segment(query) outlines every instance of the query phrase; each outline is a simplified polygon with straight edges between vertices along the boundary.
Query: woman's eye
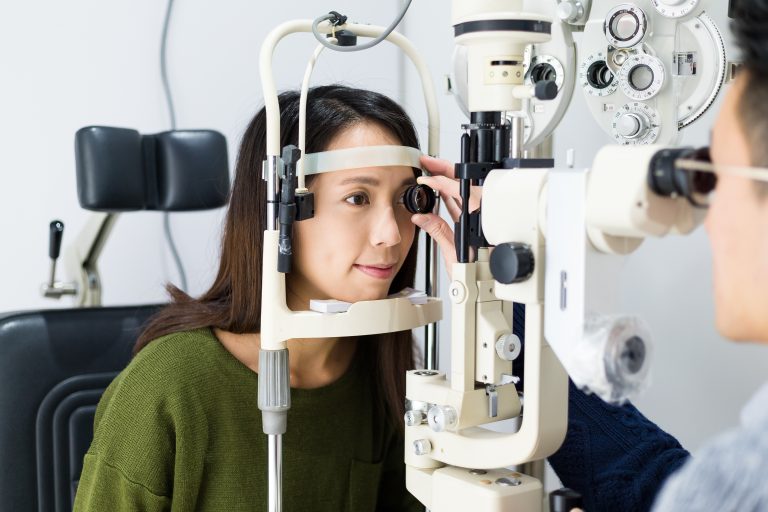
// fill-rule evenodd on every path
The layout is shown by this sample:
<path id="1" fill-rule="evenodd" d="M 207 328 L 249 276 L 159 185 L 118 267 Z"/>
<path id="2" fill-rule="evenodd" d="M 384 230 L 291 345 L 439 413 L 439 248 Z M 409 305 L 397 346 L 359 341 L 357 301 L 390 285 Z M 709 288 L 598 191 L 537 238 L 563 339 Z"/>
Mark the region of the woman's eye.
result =
<path id="1" fill-rule="evenodd" d="M 403 192 L 397 197 L 396 204 L 403 205 L 405 204 L 405 193 L 407 192 Z"/>
<path id="2" fill-rule="evenodd" d="M 368 197 L 364 194 L 354 194 L 345 198 L 345 202 L 355 206 L 361 206 L 365 205 L 369 203 Z"/>

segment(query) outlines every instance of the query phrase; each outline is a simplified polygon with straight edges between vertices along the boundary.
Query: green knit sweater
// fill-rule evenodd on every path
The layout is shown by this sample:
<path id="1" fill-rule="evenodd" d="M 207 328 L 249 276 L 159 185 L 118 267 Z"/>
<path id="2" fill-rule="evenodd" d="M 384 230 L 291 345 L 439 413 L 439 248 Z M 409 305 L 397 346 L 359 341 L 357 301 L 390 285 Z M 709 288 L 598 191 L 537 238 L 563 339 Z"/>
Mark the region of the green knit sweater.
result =
<path id="1" fill-rule="evenodd" d="M 74 506 L 76 512 L 97 511 L 266 511 L 267 497 L 266 436 L 262 433 L 260 412 L 257 406 L 257 376 L 222 346 L 208 328 L 169 335 L 151 342 L 109 386 L 97 407 L 94 438 L 85 460 Z M 371 400 L 372 382 L 354 362 L 344 376 L 330 385 L 312 390 L 293 389 L 287 432 L 283 437 L 283 508 L 286 512 L 307 511 L 420 511 L 424 508 L 405 490 L 402 438 L 375 416 Z"/>

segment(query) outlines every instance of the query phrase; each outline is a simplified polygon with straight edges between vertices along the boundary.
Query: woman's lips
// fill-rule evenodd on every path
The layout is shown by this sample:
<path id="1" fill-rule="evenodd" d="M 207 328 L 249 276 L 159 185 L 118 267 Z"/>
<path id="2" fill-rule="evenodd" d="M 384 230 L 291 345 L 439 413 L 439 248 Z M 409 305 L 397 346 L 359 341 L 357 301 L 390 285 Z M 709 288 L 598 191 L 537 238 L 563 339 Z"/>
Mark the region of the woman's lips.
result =
<path id="1" fill-rule="evenodd" d="M 372 277 L 380 279 L 387 279 L 393 275 L 394 271 L 394 265 L 383 267 L 385 266 L 370 266 L 355 264 L 354 267 L 364 273 Z"/>

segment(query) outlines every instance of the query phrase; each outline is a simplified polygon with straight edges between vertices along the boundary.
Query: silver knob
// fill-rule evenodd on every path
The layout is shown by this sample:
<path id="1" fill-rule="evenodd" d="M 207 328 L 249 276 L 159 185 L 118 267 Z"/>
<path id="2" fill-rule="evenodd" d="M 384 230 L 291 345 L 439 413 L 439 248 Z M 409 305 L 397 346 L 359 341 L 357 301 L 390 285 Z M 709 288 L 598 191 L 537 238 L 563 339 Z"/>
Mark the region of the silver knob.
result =
<path id="1" fill-rule="evenodd" d="M 453 428 L 457 422 L 457 414 L 455 409 L 450 406 L 443 406 L 435 405 L 429 409 L 427 418 L 429 426 L 433 431 L 438 432 Z"/>
<path id="2" fill-rule="evenodd" d="M 427 439 L 420 439 L 413 442 L 414 452 L 417 456 L 421 456 L 426 455 L 430 453 L 432 449 L 431 442 Z"/>
<path id="3" fill-rule="evenodd" d="M 414 426 L 418 425 L 422 423 L 424 419 L 424 413 L 420 410 L 410 410 L 405 413 L 404 420 L 406 426 Z"/>
<path id="4" fill-rule="evenodd" d="M 521 340 L 513 332 L 500 337 L 497 341 L 495 346 L 498 356 L 502 359 L 508 361 L 514 361 L 520 354 L 522 346 Z"/>
<path id="5" fill-rule="evenodd" d="M 582 2 L 567 0 L 559 3 L 557 7 L 557 16 L 563 21 L 567 23 L 574 23 L 580 20 L 584 14 L 584 8 Z"/>
<path id="6" fill-rule="evenodd" d="M 635 113 L 628 113 L 622 115 L 617 122 L 617 131 L 623 138 L 630 139 L 634 139 L 641 138 L 647 131 L 649 122 L 641 114 Z"/>

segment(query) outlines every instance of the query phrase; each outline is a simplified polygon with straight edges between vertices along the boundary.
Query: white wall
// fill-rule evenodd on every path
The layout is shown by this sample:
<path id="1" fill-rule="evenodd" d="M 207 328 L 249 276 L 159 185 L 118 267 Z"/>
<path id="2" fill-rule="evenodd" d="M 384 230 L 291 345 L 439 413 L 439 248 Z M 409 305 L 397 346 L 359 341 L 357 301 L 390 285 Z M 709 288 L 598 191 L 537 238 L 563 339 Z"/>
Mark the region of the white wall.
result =
<path id="1" fill-rule="evenodd" d="M 620 278 L 621 294 L 619 310 L 644 317 L 652 328 L 655 338 L 656 355 L 651 386 L 635 403 L 644 413 L 678 438 L 686 448 L 695 450 L 709 437 L 737 423 L 739 410 L 745 401 L 765 379 L 768 347 L 735 344 L 722 339 L 714 329 L 709 249 L 704 231 L 699 228 L 691 237 L 648 241 L 627 260 Z M 422 0 L 413 3 L 408 15 L 405 31 L 430 63 L 433 75 L 438 85 L 451 70 L 453 39 L 449 5 L 443 0 Z M 566 149 L 576 149 L 576 166 L 588 167 L 597 150 L 613 141 L 595 124 L 577 85 L 571 107 L 556 133 L 555 142 L 556 164 L 564 165 Z M 457 161 L 460 125 L 466 121 L 451 97 L 442 93 L 440 100 L 442 123 L 442 157 Z M 706 145 L 719 102 L 704 117 L 686 130 L 682 143 L 689 145 Z M 425 121 L 414 73 L 406 67 L 406 94 L 404 102 L 423 131 Z M 710 0 L 710 13 L 726 37 L 730 56 L 734 54 L 727 22 L 727 2 Z M 441 368 L 448 368 L 448 325 L 446 321 L 441 332 Z M 441 286 L 443 293 L 447 288 L 447 277 L 443 271 Z M 428 26 L 415 20 L 429 20 Z"/>
<path id="2" fill-rule="evenodd" d="M 96 124 L 134 128 L 145 134 L 169 129 L 169 121 L 160 82 L 159 47 L 166 2 L 155 0 L 120 2 L 81 0 L 63 3 L 49 0 L 40 2 L 3 2 L 0 6 L 0 63 L 4 72 L 0 90 L 0 311 L 69 306 L 67 298 L 58 302 L 41 298 L 38 286 L 49 278 L 48 223 L 56 217 L 65 222 L 64 245 L 72 241 L 90 214 L 77 205 L 73 136 L 80 127 Z M 396 2 L 370 2 L 364 7 L 352 0 L 293 0 L 282 2 L 176 0 L 168 41 L 168 66 L 179 128 L 209 128 L 221 131 L 228 139 L 231 168 L 235 161 L 239 139 L 250 118 L 262 104 L 258 68 L 258 49 L 267 32 L 279 23 L 299 17 L 313 18 L 334 9 L 370 23 L 389 24 L 399 6 Z M 137 304 L 164 301 L 163 282 L 179 281 L 162 234 L 162 213 L 140 212 L 121 216 L 100 260 L 104 305 Z M 172 225 L 193 294 L 202 292 L 215 274 L 222 215 L 222 211 L 173 214 Z M 326 53 L 315 70 L 315 85 L 340 81 L 397 96 L 400 55 L 387 44 L 351 57 Z M 301 34 L 284 41 L 276 52 L 275 67 L 278 89 L 299 87 L 305 64 L 315 45 L 311 35 Z"/>

